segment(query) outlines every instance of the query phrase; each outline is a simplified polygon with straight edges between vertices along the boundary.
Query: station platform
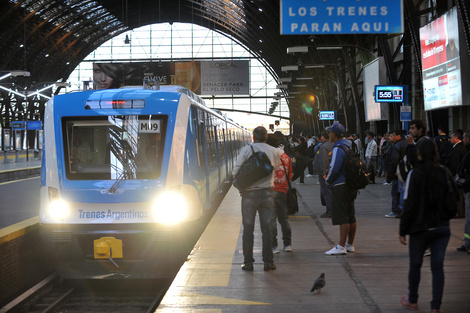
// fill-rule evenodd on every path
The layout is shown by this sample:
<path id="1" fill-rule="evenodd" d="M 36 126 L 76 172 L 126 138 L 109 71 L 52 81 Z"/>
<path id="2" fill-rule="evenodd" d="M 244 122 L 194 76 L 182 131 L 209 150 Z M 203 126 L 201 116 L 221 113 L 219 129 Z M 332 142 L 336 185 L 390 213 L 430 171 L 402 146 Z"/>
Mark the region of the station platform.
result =
<path id="1" fill-rule="evenodd" d="M 273 257 L 278 270 L 264 272 L 261 254 L 261 234 L 258 220 L 255 231 L 254 257 L 256 261 L 253 272 L 245 272 L 240 268 L 243 263 L 242 240 L 241 198 L 236 189 L 232 187 L 176 277 L 156 312 L 160 313 L 175 312 L 248 312 L 252 313 L 277 312 L 388 312 L 407 312 L 400 304 L 400 296 L 407 293 L 408 247 L 400 244 L 398 240 L 399 219 L 383 217 L 391 210 L 390 186 L 383 186 L 379 178 L 376 185 L 370 185 L 358 195 L 355 203 L 358 226 L 355 244 L 356 252 L 341 256 L 328 256 L 323 253 L 338 243 L 340 227 L 331 225 L 331 219 L 319 218 L 325 210 L 320 203 L 318 177 L 306 178 L 306 184 L 295 184 L 300 194 L 300 212 L 288 218 L 292 228 L 292 253 L 282 251 Z M 452 219 L 451 224 L 452 235 L 447 250 L 445 265 L 446 281 L 442 309 L 448 313 L 470 312 L 470 254 L 455 251 L 462 244 L 465 219 Z M 431 288 L 430 257 L 425 257 L 422 270 L 420 289 L 419 312 L 430 312 Z M 310 293 L 313 282 L 323 271 L 326 276 L 326 286 L 318 293 Z M 278 224 L 278 240 L 283 235 Z"/>
<path id="2" fill-rule="evenodd" d="M 33 176 L 39 176 L 40 172 L 41 163 L 41 159 L 40 155 L 32 150 L 28 152 L 28 158 L 26 155 L 26 151 L 10 152 L 0 151 L 0 183 L 3 182 L 20 179 Z"/>

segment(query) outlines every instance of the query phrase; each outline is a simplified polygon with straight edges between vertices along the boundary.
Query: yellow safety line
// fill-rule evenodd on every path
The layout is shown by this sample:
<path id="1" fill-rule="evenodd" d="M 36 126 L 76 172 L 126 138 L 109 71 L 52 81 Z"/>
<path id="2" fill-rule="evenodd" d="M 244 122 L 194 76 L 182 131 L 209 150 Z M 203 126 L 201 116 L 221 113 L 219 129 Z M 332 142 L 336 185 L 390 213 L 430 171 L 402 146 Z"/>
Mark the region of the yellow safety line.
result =
<path id="1" fill-rule="evenodd" d="M 39 217 L 37 216 L 32 218 L 28 219 L 16 224 L 0 229 L 0 244 L 13 240 L 24 235 L 29 232 L 38 228 L 39 226 Z"/>
<path id="2" fill-rule="evenodd" d="M 5 185 L 7 184 L 19 182 L 28 180 L 40 178 L 38 177 L 31 177 L 29 178 L 21 179 L 9 181 L 8 182 L 4 182 L 0 183 L 0 187 L 1 185 Z"/>

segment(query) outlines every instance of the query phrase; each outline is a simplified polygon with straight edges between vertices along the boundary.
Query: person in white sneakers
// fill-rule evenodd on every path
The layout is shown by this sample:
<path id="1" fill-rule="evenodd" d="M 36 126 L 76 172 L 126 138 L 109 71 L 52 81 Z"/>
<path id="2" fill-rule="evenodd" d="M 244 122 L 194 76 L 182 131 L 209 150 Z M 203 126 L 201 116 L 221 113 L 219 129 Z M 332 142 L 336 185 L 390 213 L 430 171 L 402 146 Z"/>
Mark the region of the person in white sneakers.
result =
<path id="1" fill-rule="evenodd" d="M 353 244 L 356 232 L 357 226 L 355 215 L 355 211 L 354 202 L 357 194 L 357 190 L 352 189 L 346 184 L 346 180 L 344 174 L 344 168 L 347 163 L 347 153 L 343 150 L 342 146 L 347 150 L 351 150 L 351 142 L 343 138 L 345 130 L 341 124 L 336 123 L 327 129 L 330 141 L 334 143 L 332 148 L 332 152 L 329 165 L 328 172 L 325 179 L 326 183 L 332 190 L 332 225 L 340 225 L 340 235 L 339 244 L 334 247 L 330 250 L 325 252 L 326 255 L 341 255 L 356 251 Z"/>

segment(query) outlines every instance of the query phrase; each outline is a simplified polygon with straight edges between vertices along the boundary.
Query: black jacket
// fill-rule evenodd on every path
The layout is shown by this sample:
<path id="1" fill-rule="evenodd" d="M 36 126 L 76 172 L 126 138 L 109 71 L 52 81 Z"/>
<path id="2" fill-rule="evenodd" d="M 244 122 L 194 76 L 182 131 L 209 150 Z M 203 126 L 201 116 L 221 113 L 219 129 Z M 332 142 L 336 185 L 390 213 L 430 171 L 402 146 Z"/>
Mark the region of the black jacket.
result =
<path id="1" fill-rule="evenodd" d="M 396 178 L 396 173 L 397 167 L 398 165 L 405 155 L 408 144 L 406 140 L 405 139 L 401 139 L 394 144 L 393 144 L 391 153 L 390 162 L 390 167 L 387 176 L 387 182 L 390 183 L 395 176 Z"/>
<path id="2" fill-rule="evenodd" d="M 454 176 L 457 172 L 459 167 L 459 165 L 464 156 L 466 152 L 464 145 L 462 141 L 458 143 L 453 147 L 452 151 L 447 160 L 446 165 Z"/>
<path id="3" fill-rule="evenodd" d="M 438 189 L 442 191 L 440 195 L 435 196 L 433 201 L 430 196 L 432 191 L 427 188 L 426 182 L 430 179 L 429 174 L 422 162 L 416 164 L 415 168 L 409 173 L 405 193 L 404 209 L 401 217 L 400 224 L 399 235 L 403 236 L 420 232 L 433 228 L 449 225 L 449 220 L 455 213 L 458 197 L 458 193 L 454 185 L 450 186 L 452 178 L 447 169 L 441 166 L 437 168 L 438 172 L 438 179 L 433 182 Z"/>

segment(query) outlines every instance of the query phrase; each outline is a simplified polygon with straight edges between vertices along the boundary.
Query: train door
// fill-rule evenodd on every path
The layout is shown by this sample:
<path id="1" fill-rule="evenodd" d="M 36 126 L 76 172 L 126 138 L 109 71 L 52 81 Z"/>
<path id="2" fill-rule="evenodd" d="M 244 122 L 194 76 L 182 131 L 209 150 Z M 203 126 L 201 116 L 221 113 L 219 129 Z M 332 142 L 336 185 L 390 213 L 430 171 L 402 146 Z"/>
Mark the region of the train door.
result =
<path id="1" fill-rule="evenodd" d="M 205 183 L 204 181 L 206 192 L 206 208 L 209 208 L 210 204 L 210 186 L 209 173 L 208 154 L 206 141 L 205 130 L 205 120 L 204 118 L 205 112 L 201 110 L 198 110 L 197 136 L 198 155 L 200 160 L 201 169 L 203 173 L 205 178 Z"/>
<path id="2" fill-rule="evenodd" d="M 220 144 L 217 131 L 217 126 L 214 126 L 213 131 L 214 129 L 215 140 L 217 156 L 218 174 L 218 191 L 221 192 L 221 156 L 219 152 L 219 146 Z"/>
<path id="3" fill-rule="evenodd" d="M 222 133 L 223 139 L 224 149 L 223 153 L 225 153 L 225 170 L 226 168 L 225 175 L 225 182 L 228 182 L 229 173 L 229 169 L 228 160 L 229 156 L 227 146 L 227 139 L 226 128 L 224 128 L 226 127 L 222 128 Z"/>

